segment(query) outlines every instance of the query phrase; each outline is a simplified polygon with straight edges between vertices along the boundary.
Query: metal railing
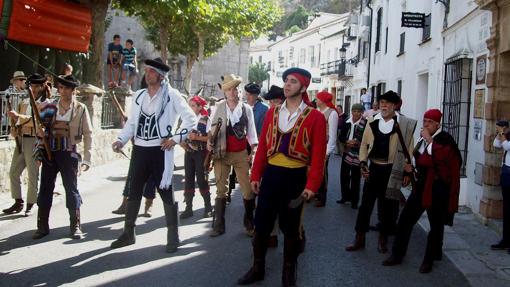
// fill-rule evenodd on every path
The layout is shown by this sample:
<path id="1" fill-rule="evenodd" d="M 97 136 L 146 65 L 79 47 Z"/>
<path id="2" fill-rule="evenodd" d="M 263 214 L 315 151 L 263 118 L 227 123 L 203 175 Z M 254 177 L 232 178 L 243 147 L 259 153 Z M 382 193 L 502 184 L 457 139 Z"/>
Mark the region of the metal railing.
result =
<path id="1" fill-rule="evenodd" d="M 118 127 L 120 123 L 119 118 L 119 113 L 114 105 L 111 94 L 110 93 L 106 93 L 102 98 L 102 103 L 101 124 L 101 128 L 104 129 L 114 129 Z"/>
<path id="2" fill-rule="evenodd" d="M 1 113 L 0 126 L 0 139 L 8 140 L 10 132 L 10 118 L 6 115 L 9 111 L 7 102 L 10 101 L 12 108 L 16 110 L 20 102 L 29 96 L 23 92 L 15 92 L 10 89 L 5 90 L 7 91 L 0 91 L 0 109 Z"/>

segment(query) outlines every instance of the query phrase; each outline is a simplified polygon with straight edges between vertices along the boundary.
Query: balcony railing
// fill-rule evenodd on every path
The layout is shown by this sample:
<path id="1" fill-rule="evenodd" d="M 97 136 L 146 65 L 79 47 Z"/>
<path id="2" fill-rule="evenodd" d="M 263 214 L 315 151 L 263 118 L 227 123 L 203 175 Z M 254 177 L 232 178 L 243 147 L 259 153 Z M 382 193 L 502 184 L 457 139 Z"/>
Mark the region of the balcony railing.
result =
<path id="1" fill-rule="evenodd" d="M 353 70 L 359 61 L 357 56 L 348 60 L 344 59 L 333 61 L 326 63 L 321 64 L 321 76 L 330 75 L 337 75 L 339 79 L 345 78 L 349 78 L 353 76 Z"/>
<path id="2" fill-rule="evenodd" d="M 0 139 L 8 139 L 10 131 L 10 118 L 7 116 L 8 108 L 7 102 L 10 101 L 12 108 L 17 110 L 16 108 L 21 100 L 29 96 L 25 93 L 18 93 L 8 91 L 0 91 L 0 108 L 1 112 L 0 127 Z"/>

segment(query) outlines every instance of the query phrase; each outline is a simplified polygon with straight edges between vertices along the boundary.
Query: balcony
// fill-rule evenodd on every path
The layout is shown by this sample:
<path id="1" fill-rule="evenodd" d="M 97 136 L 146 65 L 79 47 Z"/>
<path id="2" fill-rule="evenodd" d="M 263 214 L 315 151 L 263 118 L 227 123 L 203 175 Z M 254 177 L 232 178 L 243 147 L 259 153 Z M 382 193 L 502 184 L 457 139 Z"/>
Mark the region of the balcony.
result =
<path id="1" fill-rule="evenodd" d="M 335 60 L 337 61 L 333 61 L 326 63 L 321 64 L 321 76 L 332 75 L 338 75 L 338 74 L 342 60 Z"/>

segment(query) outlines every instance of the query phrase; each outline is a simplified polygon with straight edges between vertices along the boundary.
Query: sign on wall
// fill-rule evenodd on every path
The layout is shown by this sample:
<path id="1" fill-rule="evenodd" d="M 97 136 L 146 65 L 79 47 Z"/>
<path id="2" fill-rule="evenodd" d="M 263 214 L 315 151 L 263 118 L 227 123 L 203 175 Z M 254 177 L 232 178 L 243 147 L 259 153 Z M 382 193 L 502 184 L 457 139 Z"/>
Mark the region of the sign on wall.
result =
<path id="1" fill-rule="evenodd" d="M 425 15 L 424 13 L 406 12 L 402 12 L 401 22 L 401 26 L 403 27 L 418 28 L 424 28 L 425 26 Z"/>
<path id="2" fill-rule="evenodd" d="M 475 89 L 474 109 L 474 118 L 484 118 L 485 98 L 485 89 L 477 89 L 476 91 Z"/>
<path id="3" fill-rule="evenodd" d="M 485 84 L 486 80 L 487 64 L 487 55 L 485 54 L 486 55 L 479 56 L 476 61 L 476 84 L 479 85 Z"/>

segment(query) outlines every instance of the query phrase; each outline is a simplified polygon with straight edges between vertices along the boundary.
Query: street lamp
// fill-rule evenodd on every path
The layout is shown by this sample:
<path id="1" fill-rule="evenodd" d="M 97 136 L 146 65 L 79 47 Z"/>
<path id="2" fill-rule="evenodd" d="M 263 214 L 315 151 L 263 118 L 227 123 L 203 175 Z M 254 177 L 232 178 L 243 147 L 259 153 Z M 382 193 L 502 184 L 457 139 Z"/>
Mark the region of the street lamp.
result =
<path id="1" fill-rule="evenodd" d="M 346 49 L 343 45 L 339 50 L 340 54 L 340 58 L 343 60 L 345 60 L 346 56 Z"/>

